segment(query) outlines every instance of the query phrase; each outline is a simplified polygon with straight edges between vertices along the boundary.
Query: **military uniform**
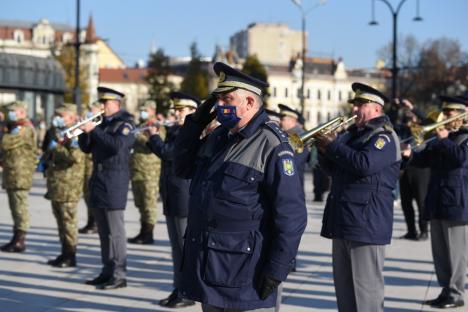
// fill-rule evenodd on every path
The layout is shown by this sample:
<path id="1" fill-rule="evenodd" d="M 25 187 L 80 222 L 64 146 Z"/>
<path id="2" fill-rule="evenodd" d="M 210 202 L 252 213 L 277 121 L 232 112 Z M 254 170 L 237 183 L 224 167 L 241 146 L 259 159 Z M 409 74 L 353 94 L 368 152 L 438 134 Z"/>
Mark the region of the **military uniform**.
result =
<path id="1" fill-rule="evenodd" d="M 230 133 L 229 128 L 236 124 L 236 116 L 230 106 L 217 106 L 217 118 L 222 125 L 201 141 L 200 136 L 208 122 L 199 115 L 209 102 L 204 102 L 194 115 L 188 116 L 176 140 L 174 162 L 176 174 L 191 179 L 188 223 L 186 232 L 182 270 L 181 292 L 184 297 L 202 302 L 204 311 L 222 311 L 226 309 L 253 310 L 261 308 L 273 311 L 276 301 L 276 289 L 279 283 L 285 280 L 290 270 L 291 262 L 295 257 L 307 218 L 304 195 L 294 162 L 294 154 L 288 142 L 287 135 L 268 119 L 267 115 L 261 107 L 256 115 L 238 132 Z M 260 95 L 262 86 L 266 84 L 241 73 L 221 63 L 215 63 L 214 70 L 221 77 L 215 93 L 229 92 L 241 88 Z"/>
<path id="2" fill-rule="evenodd" d="M 161 160 L 147 147 L 148 137 L 141 132 L 137 132 L 130 160 L 130 167 L 132 188 L 135 205 L 138 209 L 140 213 L 140 218 L 141 228 L 139 234 L 135 237 L 128 240 L 130 243 L 145 244 L 151 244 L 154 242 L 153 237 L 153 230 L 157 220 L 156 211 L 156 206 L 157 194 L 159 194 L 159 181 L 161 166 Z M 147 120 L 139 124 L 138 128 L 144 128 L 155 122 L 155 120 Z M 145 109 L 147 105 L 151 105 L 155 102 L 149 101 L 139 108 Z M 156 109 L 155 103 L 152 109 Z"/>
<path id="3" fill-rule="evenodd" d="M 93 173 L 89 182 L 90 195 L 89 200 L 98 226 L 98 230 L 101 246 L 101 256 L 103 267 L 100 275 L 96 278 L 87 282 L 87 284 L 96 285 L 102 289 L 126 287 L 126 244 L 124 218 L 124 210 L 126 206 L 130 175 L 128 166 L 131 147 L 134 142 L 134 136 L 130 133 L 134 128 L 132 115 L 121 110 L 111 116 L 105 117 L 102 123 L 94 128 L 90 133 L 79 135 L 79 146 L 86 153 L 91 153 L 93 157 Z M 108 88 L 98 87 L 101 101 L 121 101 L 124 95 Z"/>
<path id="4" fill-rule="evenodd" d="M 147 144 L 151 151 L 161 158 L 162 162 L 160 181 L 160 191 L 163 207 L 163 212 L 166 218 L 166 223 L 171 246 L 172 258 L 174 271 L 173 278 L 173 285 L 174 289 L 171 295 L 167 298 L 160 301 L 160 305 L 168 307 L 179 307 L 191 305 L 194 303 L 180 298 L 178 291 L 181 285 L 182 279 L 180 269 L 182 257 L 185 229 L 186 231 L 189 200 L 189 188 L 191 180 L 175 176 L 173 165 L 175 150 L 175 141 L 180 131 L 180 125 L 175 125 L 166 128 L 166 136 L 165 140 L 159 135 L 152 135 Z M 179 92 L 173 92 L 169 95 L 174 102 L 174 109 L 181 109 L 185 107 L 196 109 L 199 103 L 198 99 Z"/>
<path id="5" fill-rule="evenodd" d="M 426 303 L 439 308 L 449 308 L 463 305 L 468 249 L 468 127 L 463 127 L 457 131 L 451 132 L 447 138 L 431 142 L 424 150 L 413 154 L 410 161 L 411 165 L 423 168 L 427 167 L 431 168 L 431 173 L 427 195 L 425 201 L 425 218 L 430 220 L 431 243 L 435 269 L 438 282 L 442 289 L 438 298 L 426 301 Z M 443 104 L 442 109 L 453 109 L 464 111 L 468 101 L 460 98 L 441 97 Z"/>
<path id="6" fill-rule="evenodd" d="M 36 150 L 36 138 L 34 129 L 32 123 L 27 119 L 11 121 L 7 119 L 7 132 L 2 136 L 1 150 L 3 171 L 2 182 L 2 187 L 6 190 L 14 225 L 13 229 L 14 235 L 11 241 L 7 244 L 1 247 L 1 251 L 14 252 L 19 252 L 24 251 L 25 247 L 24 243 L 26 234 L 29 228 L 28 193 L 32 186 L 32 181 L 36 166 L 37 161 Z M 21 107 L 26 108 L 26 104 L 22 102 L 14 102 L 7 107 L 9 113 L 13 112 L 16 108 Z"/>
<path id="7" fill-rule="evenodd" d="M 355 125 L 350 126 L 347 131 L 330 143 L 319 157 L 322 168 L 331 175 L 332 181 L 331 190 L 325 207 L 321 235 L 332 240 L 333 275 L 339 311 L 383 311 L 384 299 L 384 282 L 382 273 L 385 255 L 385 245 L 391 242 L 393 219 L 393 191 L 396 185 L 399 173 L 401 156 L 399 148 L 399 141 L 387 116 L 383 115 L 369 120 L 359 128 Z M 385 97 L 375 89 L 355 82 L 352 89 L 357 93 L 351 103 L 358 105 L 369 102 L 384 105 Z M 316 141 L 320 151 L 322 142 L 321 137 L 317 137 Z"/>

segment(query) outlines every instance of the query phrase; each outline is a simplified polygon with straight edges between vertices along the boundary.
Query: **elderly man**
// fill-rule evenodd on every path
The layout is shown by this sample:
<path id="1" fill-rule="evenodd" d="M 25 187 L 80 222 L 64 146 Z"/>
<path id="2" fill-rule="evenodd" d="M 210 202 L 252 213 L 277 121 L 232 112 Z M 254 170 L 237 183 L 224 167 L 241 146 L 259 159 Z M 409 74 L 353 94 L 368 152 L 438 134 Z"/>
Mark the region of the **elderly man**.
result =
<path id="1" fill-rule="evenodd" d="M 223 311 L 227 309 L 247 311 L 274 311 L 278 285 L 286 279 L 296 254 L 307 219 L 304 196 L 292 149 L 289 145 L 287 134 L 280 130 L 276 124 L 270 121 L 262 106 L 261 89 L 268 84 L 240 72 L 222 63 L 215 63 L 214 70 L 219 77 L 218 86 L 210 97 L 193 114 L 188 116 L 176 140 L 175 170 L 178 175 L 192 179 L 190 194 L 188 223 L 186 233 L 182 269 L 182 282 L 179 290 L 182 296 L 202 303 L 202 311 Z M 207 136 L 201 139 L 202 132 L 215 116 L 221 125 Z"/>
<path id="2" fill-rule="evenodd" d="M 333 275 L 339 311 L 349 311 L 370 312 L 383 311 L 384 301 L 384 288 L 383 269 L 385 254 L 385 245 L 390 243 L 392 234 L 393 214 L 393 192 L 399 176 L 401 156 L 399 146 L 399 141 L 387 116 L 382 113 L 386 97 L 377 90 L 361 83 L 353 83 L 352 88 L 356 96 L 349 102 L 353 104 L 353 113 L 357 115 L 356 122 L 337 138 L 335 133 L 320 134 L 315 138 L 320 155 L 320 163 L 332 178 L 332 184 L 325 208 L 321 235 L 332 240 Z"/>
<path id="3" fill-rule="evenodd" d="M 464 294 L 467 263 L 468 241 L 468 187 L 467 183 L 468 163 L 468 129 L 465 125 L 465 116 L 447 123 L 444 127 L 437 127 L 437 140 L 432 142 L 424 149 L 413 154 L 410 148 L 405 149 L 402 154 L 406 157 L 412 156 L 410 163 L 414 166 L 431 169 L 430 181 L 425 203 L 425 218 L 430 220 L 431 244 L 435 270 L 438 282 L 443 289 L 437 298 L 423 302 L 436 308 L 451 308 L 464 306 Z M 443 114 L 446 118 L 455 117 L 466 112 L 466 106 L 468 102 L 467 98 L 441 96 Z"/>
<path id="4" fill-rule="evenodd" d="M 104 114 L 104 120 L 98 125 L 89 121 L 80 128 L 86 133 L 79 136 L 79 146 L 86 153 L 91 153 L 93 158 L 93 172 L 89 182 L 90 196 L 89 200 L 97 223 L 101 247 L 101 258 L 103 267 L 99 276 L 86 282 L 86 284 L 95 285 L 99 289 L 113 289 L 126 287 L 126 239 L 124 221 L 124 212 L 127 202 L 130 175 L 128 166 L 130 154 L 135 138 L 131 132 L 134 128 L 133 117 L 128 113 L 120 108 L 124 94 L 110 88 L 98 87 L 99 101 L 103 104 Z"/>

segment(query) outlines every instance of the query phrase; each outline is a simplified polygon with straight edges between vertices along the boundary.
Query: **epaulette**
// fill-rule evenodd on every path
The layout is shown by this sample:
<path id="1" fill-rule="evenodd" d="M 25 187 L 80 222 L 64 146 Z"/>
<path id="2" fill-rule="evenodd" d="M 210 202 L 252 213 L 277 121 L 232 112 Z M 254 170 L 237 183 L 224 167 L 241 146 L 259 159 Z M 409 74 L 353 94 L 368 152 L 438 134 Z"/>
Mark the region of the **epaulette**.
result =
<path id="1" fill-rule="evenodd" d="M 276 122 L 272 121 L 266 121 L 264 124 L 266 128 L 272 131 L 278 138 L 282 143 L 289 143 L 289 141 L 288 134 L 282 130 L 280 128 Z"/>

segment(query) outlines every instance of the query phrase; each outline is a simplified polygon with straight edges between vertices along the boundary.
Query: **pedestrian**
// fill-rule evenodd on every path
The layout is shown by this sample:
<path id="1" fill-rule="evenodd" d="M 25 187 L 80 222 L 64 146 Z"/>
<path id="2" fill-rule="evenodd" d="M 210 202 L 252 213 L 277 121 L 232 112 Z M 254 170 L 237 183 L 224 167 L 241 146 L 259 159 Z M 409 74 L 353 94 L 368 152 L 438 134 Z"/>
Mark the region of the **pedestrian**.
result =
<path id="1" fill-rule="evenodd" d="M 287 135 L 275 123 L 270 121 L 263 108 L 262 90 L 269 85 L 219 62 L 214 65 L 214 70 L 219 77 L 218 86 L 194 114 L 188 116 L 176 139 L 174 164 L 176 175 L 191 179 L 188 222 L 186 232 L 182 268 L 182 282 L 179 290 L 184 298 L 201 302 L 203 311 L 224 311 L 228 309 L 247 311 L 258 310 L 274 312 L 278 285 L 286 279 L 296 254 L 307 220 L 304 194 L 293 152 L 289 144 Z M 204 138 L 200 139 L 202 132 L 215 116 L 221 125 Z"/>
<path id="2" fill-rule="evenodd" d="M 160 181 L 160 191 L 163 207 L 163 212 L 166 218 L 167 229 L 171 245 L 173 268 L 173 291 L 168 297 L 160 300 L 159 305 L 171 308 L 179 308 L 193 305 L 194 301 L 182 298 L 179 293 L 182 279 L 180 269 L 182 258 L 185 231 L 187 226 L 187 218 L 188 212 L 190 179 L 181 178 L 176 176 L 174 171 L 173 164 L 175 149 L 174 144 L 187 115 L 194 113 L 201 101 L 189 95 L 178 92 L 172 92 L 170 95 L 172 101 L 176 119 L 174 125 L 166 126 L 166 136 L 165 140 L 159 135 L 161 127 L 153 127 L 149 129 L 150 138 L 147 145 L 162 161 Z"/>
<path id="3" fill-rule="evenodd" d="M 365 84 L 353 83 L 352 88 L 356 95 L 349 102 L 353 104 L 352 112 L 357 115 L 354 125 L 338 136 L 333 132 L 316 134 L 316 145 L 320 153 L 319 160 L 322 168 L 331 175 L 332 182 L 331 189 L 325 207 L 321 235 L 332 240 L 332 253 L 333 275 L 338 308 L 339 312 L 348 311 L 371 312 L 384 311 L 384 285 L 383 270 L 385 255 L 385 246 L 391 242 L 393 219 L 393 192 L 399 176 L 401 157 L 398 138 L 388 118 L 383 112 L 384 103 L 388 100 L 381 92 Z"/>
<path id="4" fill-rule="evenodd" d="M 98 87 L 99 101 L 103 104 L 104 114 L 102 122 L 98 125 L 89 121 L 80 128 L 85 134 L 79 135 L 79 146 L 86 153 L 91 153 L 93 158 L 93 172 L 89 182 L 90 196 L 90 201 L 97 224 L 101 248 L 101 259 L 103 266 L 100 275 L 91 280 L 87 280 L 85 284 L 94 285 L 99 289 L 113 289 L 126 287 L 127 283 L 126 278 L 126 237 L 124 219 L 124 211 L 126 207 L 130 175 L 128 166 L 130 154 L 135 138 L 131 132 L 134 128 L 133 117 L 120 107 L 125 94 L 105 87 Z"/>
<path id="5" fill-rule="evenodd" d="M 13 236 L 10 242 L 0 247 L 0 250 L 6 252 L 22 252 L 26 249 L 25 238 L 30 225 L 29 214 L 28 193 L 32 186 L 33 175 L 35 171 L 37 160 L 36 137 L 33 125 L 27 115 L 27 103 L 20 101 L 15 101 L 6 106 L 6 131 L 3 136 L 0 148 L 1 164 L 3 168 L 2 181 L 2 187 L 6 190 L 13 221 Z"/>
<path id="6" fill-rule="evenodd" d="M 85 157 L 84 153 L 80 150 L 77 137 L 67 140 L 60 135 L 50 141 L 46 157 L 47 165 L 47 189 L 46 198 L 52 201 L 52 210 L 57 223 L 59 237 L 61 245 L 61 253 L 54 259 L 48 261 L 48 264 L 55 267 L 76 267 L 76 250 L 78 239 L 78 227 L 77 204 L 81 197 L 84 174 L 84 167 Z M 56 108 L 55 113 L 56 115 L 53 120 L 54 128 L 62 132 L 77 123 L 78 117 L 76 104 L 64 103 Z"/>

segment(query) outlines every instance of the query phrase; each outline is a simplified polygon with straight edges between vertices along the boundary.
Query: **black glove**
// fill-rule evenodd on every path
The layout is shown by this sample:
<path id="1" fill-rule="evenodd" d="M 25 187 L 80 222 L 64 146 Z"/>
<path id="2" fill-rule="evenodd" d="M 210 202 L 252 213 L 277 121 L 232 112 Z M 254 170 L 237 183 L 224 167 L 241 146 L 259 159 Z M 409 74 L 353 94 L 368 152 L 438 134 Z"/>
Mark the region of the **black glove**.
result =
<path id="1" fill-rule="evenodd" d="M 216 112 L 210 112 L 217 100 L 216 96 L 212 94 L 210 94 L 206 100 L 202 103 L 192 115 L 192 120 L 197 123 L 205 127 L 206 126 L 215 118 L 216 114 Z"/>
<path id="2" fill-rule="evenodd" d="M 324 154 L 329 144 L 330 144 L 336 139 L 337 135 L 335 132 L 325 134 L 319 133 L 314 137 L 316 146 L 320 153 Z"/>
<path id="3" fill-rule="evenodd" d="M 259 285 L 258 290 L 259 288 L 260 300 L 264 300 L 270 296 L 277 288 L 281 282 L 267 276 L 262 276 L 260 279 Z"/>

